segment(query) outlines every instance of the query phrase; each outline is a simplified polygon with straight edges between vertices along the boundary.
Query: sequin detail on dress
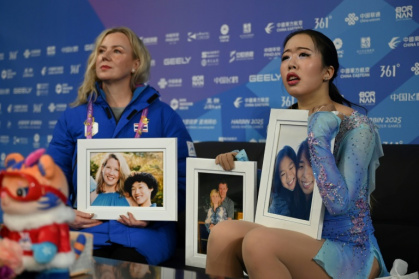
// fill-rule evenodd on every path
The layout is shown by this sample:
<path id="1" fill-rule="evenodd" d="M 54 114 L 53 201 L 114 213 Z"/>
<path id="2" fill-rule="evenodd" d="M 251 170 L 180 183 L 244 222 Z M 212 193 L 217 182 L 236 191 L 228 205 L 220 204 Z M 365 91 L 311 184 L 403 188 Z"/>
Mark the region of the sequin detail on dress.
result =
<path id="1" fill-rule="evenodd" d="M 373 231 L 368 201 L 369 177 L 369 167 L 373 160 L 378 160 L 375 155 L 377 131 L 371 121 L 365 116 L 355 111 L 349 116 L 345 116 L 342 122 L 335 114 L 328 112 L 318 112 L 309 117 L 308 140 L 311 163 L 319 191 L 326 209 L 324 217 L 322 238 L 327 239 L 314 259 L 332 278 L 368 278 L 374 257 L 378 259 L 384 275 L 387 274 Z M 335 142 L 333 155 L 330 150 L 330 142 L 335 137 Z"/>

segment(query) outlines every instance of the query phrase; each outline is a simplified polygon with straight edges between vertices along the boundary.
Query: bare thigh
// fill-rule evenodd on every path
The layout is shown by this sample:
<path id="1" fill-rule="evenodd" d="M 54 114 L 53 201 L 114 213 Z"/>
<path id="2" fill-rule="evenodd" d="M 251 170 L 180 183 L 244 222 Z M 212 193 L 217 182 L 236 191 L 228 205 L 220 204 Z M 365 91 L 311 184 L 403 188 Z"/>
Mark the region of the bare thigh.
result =
<path id="1" fill-rule="evenodd" d="M 248 273 L 251 278 L 330 278 L 323 268 L 318 265 L 313 259 L 321 248 L 325 240 L 317 240 L 303 234 L 297 232 L 279 229 L 263 227 L 259 227 L 248 232 L 244 238 L 242 252 L 243 257 Z M 369 277 L 370 278 L 376 278 L 380 273 L 379 263 L 375 257 Z"/>
<path id="2" fill-rule="evenodd" d="M 221 275 L 231 277 L 242 277 L 244 268 L 242 252 L 242 244 L 244 236 L 250 231 L 261 226 L 262 225 L 244 221 L 230 220 L 232 221 L 223 221 L 212 228 L 208 242 L 207 250 L 206 273 L 214 275 Z"/>
<path id="3" fill-rule="evenodd" d="M 317 240 L 303 234 L 293 231 L 271 228 L 261 227 L 252 230 L 246 235 L 243 241 L 243 257 L 248 273 L 251 278 L 330 278 L 327 274 L 313 259 L 323 244 L 325 240 Z"/>

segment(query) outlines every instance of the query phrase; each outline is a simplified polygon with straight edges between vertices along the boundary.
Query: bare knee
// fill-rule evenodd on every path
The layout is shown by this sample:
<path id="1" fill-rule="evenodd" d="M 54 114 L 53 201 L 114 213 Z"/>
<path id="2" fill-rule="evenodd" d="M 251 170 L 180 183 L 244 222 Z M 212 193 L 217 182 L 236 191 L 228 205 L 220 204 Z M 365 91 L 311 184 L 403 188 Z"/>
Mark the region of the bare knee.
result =
<path id="1" fill-rule="evenodd" d="M 246 234 L 243 240 L 242 249 L 243 257 L 246 262 L 246 258 L 252 262 L 257 261 L 262 258 L 267 256 L 270 252 L 272 244 L 272 241 L 269 233 L 269 229 L 264 227 L 254 229 Z M 275 242 L 279 241 L 276 238 Z"/>
<path id="2" fill-rule="evenodd" d="M 232 226 L 234 226 L 233 222 L 231 221 L 225 221 L 219 223 L 211 229 L 209 236 L 208 242 L 213 244 L 222 242 L 226 242 L 227 243 L 231 241 L 235 238 L 237 237 L 232 230 Z"/>

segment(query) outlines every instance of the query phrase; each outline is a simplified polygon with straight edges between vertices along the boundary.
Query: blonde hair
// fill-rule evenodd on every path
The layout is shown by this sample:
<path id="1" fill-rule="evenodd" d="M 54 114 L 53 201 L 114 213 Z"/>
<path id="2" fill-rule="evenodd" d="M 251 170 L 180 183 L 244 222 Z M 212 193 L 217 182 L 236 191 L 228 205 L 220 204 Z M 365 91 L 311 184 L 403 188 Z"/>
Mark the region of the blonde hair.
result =
<path id="1" fill-rule="evenodd" d="M 215 194 L 219 196 L 220 198 L 220 200 L 217 206 L 220 206 L 221 204 L 221 196 L 218 190 L 216 189 L 212 189 L 210 193 L 210 203 L 211 207 L 214 207 L 214 205 L 211 198 L 213 194 Z"/>
<path id="2" fill-rule="evenodd" d="M 128 165 L 125 159 L 122 154 L 118 153 L 109 153 L 104 156 L 99 169 L 96 174 L 96 180 L 97 184 L 96 193 L 99 194 L 104 192 L 103 186 L 104 182 L 104 179 L 102 173 L 103 170 L 110 158 L 111 159 L 115 159 L 119 164 L 119 178 L 116 187 L 116 192 L 122 195 L 124 192 L 124 184 L 126 179 L 129 175 L 130 174 L 130 170 Z"/>
<path id="3" fill-rule="evenodd" d="M 102 42 L 107 35 L 114 33 L 121 33 L 127 36 L 133 51 L 133 58 L 140 60 L 140 65 L 132 75 L 131 77 L 130 84 L 131 90 L 134 91 L 137 85 L 147 82 L 149 80 L 151 61 L 151 57 L 149 52 L 141 40 L 130 28 L 124 27 L 117 27 L 104 30 L 96 39 L 95 46 L 88 59 L 87 66 L 82 85 L 78 88 L 78 94 L 76 100 L 70 104 L 73 107 L 87 103 L 88 97 L 92 92 L 94 101 L 97 97 L 98 93 L 95 86 L 96 82 L 100 81 L 96 74 L 96 62 L 98 54 L 98 50 Z"/>

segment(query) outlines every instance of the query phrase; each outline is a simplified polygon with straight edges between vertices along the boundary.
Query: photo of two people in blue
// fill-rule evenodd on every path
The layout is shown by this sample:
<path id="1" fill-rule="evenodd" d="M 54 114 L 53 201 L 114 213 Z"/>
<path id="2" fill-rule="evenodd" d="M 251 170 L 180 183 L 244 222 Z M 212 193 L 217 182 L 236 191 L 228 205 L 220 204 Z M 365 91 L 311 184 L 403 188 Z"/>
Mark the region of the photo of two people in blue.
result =
<path id="1" fill-rule="evenodd" d="M 93 206 L 128 206 L 151 207 L 162 206 L 163 196 L 163 165 L 162 152 L 141 152 L 141 154 L 133 152 L 120 153 L 115 152 L 113 153 L 92 153 L 90 157 L 90 204 Z"/>

